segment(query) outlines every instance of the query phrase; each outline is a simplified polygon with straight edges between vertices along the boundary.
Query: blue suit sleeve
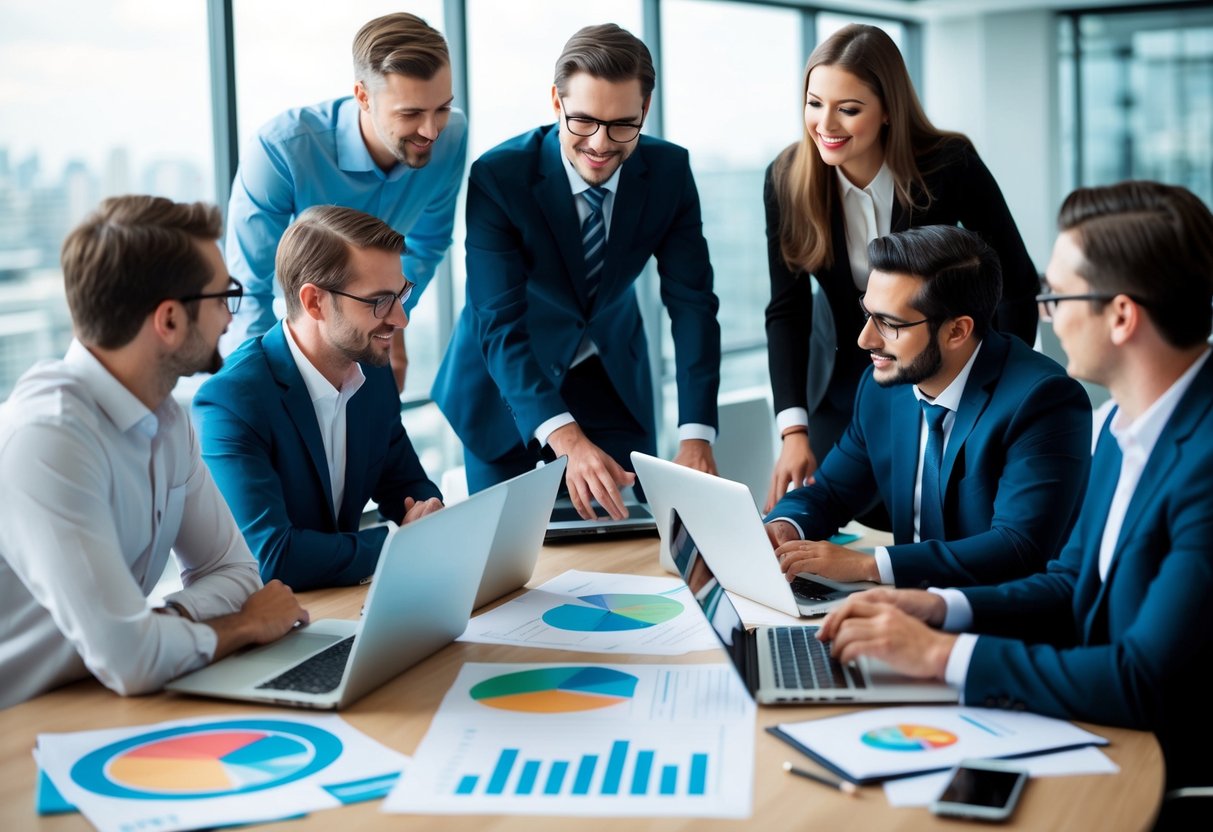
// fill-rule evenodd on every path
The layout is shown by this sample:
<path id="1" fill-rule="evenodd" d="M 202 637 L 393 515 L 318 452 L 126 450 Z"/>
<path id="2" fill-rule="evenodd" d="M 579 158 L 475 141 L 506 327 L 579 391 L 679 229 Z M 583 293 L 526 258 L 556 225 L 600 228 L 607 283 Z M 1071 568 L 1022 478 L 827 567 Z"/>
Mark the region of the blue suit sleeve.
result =
<path id="1" fill-rule="evenodd" d="M 406 234 L 406 253 L 402 259 L 402 266 L 406 277 L 417 284 L 417 288 L 407 304 L 406 311 L 411 311 L 416 305 L 452 243 L 455 208 L 466 165 L 468 137 L 465 116 L 455 110 L 445 131 L 446 135 L 458 141 L 457 149 L 448 162 L 448 174 L 441 188 L 437 188 L 421 214 Z"/>

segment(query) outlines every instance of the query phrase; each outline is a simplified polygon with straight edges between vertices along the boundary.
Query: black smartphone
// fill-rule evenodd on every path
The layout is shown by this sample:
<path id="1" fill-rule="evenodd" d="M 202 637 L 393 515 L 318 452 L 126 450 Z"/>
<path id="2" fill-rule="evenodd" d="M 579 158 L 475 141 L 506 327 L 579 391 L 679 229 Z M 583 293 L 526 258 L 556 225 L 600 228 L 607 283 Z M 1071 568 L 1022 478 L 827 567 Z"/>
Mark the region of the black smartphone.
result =
<path id="1" fill-rule="evenodd" d="M 1011 816 L 1028 777 L 1026 771 L 1011 764 L 990 760 L 963 760 L 952 772 L 951 779 L 941 795 L 931 806 L 931 811 L 938 815 L 993 821 L 1005 820 Z"/>

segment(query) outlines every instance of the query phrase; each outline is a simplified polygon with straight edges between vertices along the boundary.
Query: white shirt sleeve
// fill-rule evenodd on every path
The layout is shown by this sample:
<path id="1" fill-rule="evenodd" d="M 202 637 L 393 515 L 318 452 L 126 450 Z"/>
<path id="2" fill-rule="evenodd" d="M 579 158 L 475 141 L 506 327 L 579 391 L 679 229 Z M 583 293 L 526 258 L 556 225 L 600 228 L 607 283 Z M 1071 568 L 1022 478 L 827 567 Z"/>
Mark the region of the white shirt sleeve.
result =
<path id="1" fill-rule="evenodd" d="M 686 423 L 678 426 L 679 441 L 696 440 L 701 440 L 713 444 L 716 440 L 717 430 L 709 425 L 696 423 Z"/>
<path id="2" fill-rule="evenodd" d="M 541 448 L 547 444 L 551 434 L 561 427 L 576 422 L 570 412 L 563 412 L 546 420 L 538 426 L 534 435 Z"/>
<path id="3" fill-rule="evenodd" d="M 946 607 L 945 617 L 942 628 L 944 631 L 956 633 L 964 632 L 971 628 L 973 619 L 972 608 L 966 597 L 960 590 L 952 588 L 942 589 L 931 587 L 928 591 L 940 596 L 945 601 Z"/>
<path id="4" fill-rule="evenodd" d="M 778 431 L 782 434 L 783 431 L 790 427 L 797 426 L 808 426 L 809 422 L 807 408 L 792 407 L 781 411 L 776 416 L 776 424 Z"/>
<path id="5" fill-rule="evenodd" d="M 945 671 L 945 682 L 961 692 L 961 704 L 965 704 L 963 695 L 968 671 L 971 661 L 972 655 L 978 640 L 978 635 L 963 633 L 958 636 L 948 660 Z"/>
<path id="6" fill-rule="evenodd" d="M 878 568 L 880 583 L 887 585 L 893 585 L 895 582 L 890 556 L 887 547 L 883 546 L 874 547 L 874 555 Z"/>

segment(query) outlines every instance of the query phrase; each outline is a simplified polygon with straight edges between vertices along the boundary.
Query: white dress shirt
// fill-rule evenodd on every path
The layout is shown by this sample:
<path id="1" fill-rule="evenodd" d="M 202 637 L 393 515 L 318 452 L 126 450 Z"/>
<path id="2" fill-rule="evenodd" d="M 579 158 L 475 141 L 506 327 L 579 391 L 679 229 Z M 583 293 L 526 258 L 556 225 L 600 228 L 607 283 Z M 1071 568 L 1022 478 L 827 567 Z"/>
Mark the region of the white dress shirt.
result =
<path id="1" fill-rule="evenodd" d="M 261 584 L 256 565 L 225 502 L 201 460 L 196 434 L 188 417 L 170 396 L 154 411 L 150 411 L 82 345 L 74 340 L 62 361 L 41 362 L 24 375 L 0 411 L 0 653 L 0 709 L 91 673 L 121 694 L 151 691 L 178 675 L 205 665 L 212 657 L 218 640 L 212 628 L 178 616 L 153 614 L 146 599 L 164 571 L 171 548 L 177 553 L 184 589 L 167 597 L 198 621 L 234 613 Z"/>
<path id="2" fill-rule="evenodd" d="M 1122 462 L 1116 486 L 1106 519 L 1099 552 L 1099 573 L 1101 581 L 1106 579 L 1128 506 L 1155 446 L 1180 401 L 1211 354 L 1207 349 L 1147 410 L 1131 423 L 1126 422 L 1121 411 L 1117 410 L 1109 427 L 1121 450 Z M 973 652 L 979 636 L 962 632 L 972 626 L 973 614 L 971 606 L 963 593 L 955 589 L 930 589 L 944 598 L 947 608 L 943 629 L 952 632 L 961 632 L 947 663 L 945 678 L 948 683 L 963 690 Z"/>
<path id="3" fill-rule="evenodd" d="M 870 269 L 868 264 L 867 247 L 872 240 L 890 234 L 894 196 L 894 181 L 888 166 L 883 164 L 873 179 L 865 188 L 858 188 L 846 176 L 840 167 L 836 169 L 841 195 L 848 258 L 854 283 L 860 292 L 866 291 Z M 776 415 L 777 428 L 781 433 L 790 426 L 808 426 L 808 411 L 804 408 L 787 408 Z"/>
<path id="4" fill-rule="evenodd" d="M 365 382 L 365 376 L 358 362 L 352 362 L 344 378 L 340 389 L 335 388 L 301 351 L 296 342 L 288 322 L 284 321 L 283 328 L 287 344 L 311 398 L 323 444 L 328 469 L 333 501 L 334 516 L 339 515 L 344 495 L 347 454 L 347 406 L 349 401 Z"/>
<path id="5" fill-rule="evenodd" d="M 584 222 L 592 210 L 584 194 L 591 186 L 581 176 L 562 150 L 560 156 L 568 178 L 578 215 L 578 228 Z M 603 200 L 602 210 L 606 239 L 609 239 L 614 200 L 618 189 L 622 164 L 606 181 L 597 186 L 606 190 L 607 194 Z M 549 437 L 557 429 L 575 421 L 571 413 L 566 411 L 549 418 L 539 425 L 534 435 L 540 446 L 546 445 Z M 708 425 L 688 423 L 679 426 L 679 440 L 698 439 L 714 443 L 717 430 Z M 574 367 L 599 352 L 587 330 L 570 365 Z"/>

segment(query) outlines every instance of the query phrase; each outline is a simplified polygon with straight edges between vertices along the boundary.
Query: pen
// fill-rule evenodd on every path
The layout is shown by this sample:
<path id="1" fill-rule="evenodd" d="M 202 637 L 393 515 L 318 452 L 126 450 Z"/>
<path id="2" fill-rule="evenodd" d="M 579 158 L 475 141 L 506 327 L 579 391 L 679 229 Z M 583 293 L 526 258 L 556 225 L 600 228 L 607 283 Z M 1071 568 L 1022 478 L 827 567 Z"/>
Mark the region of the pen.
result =
<path id="1" fill-rule="evenodd" d="M 801 777 L 842 792 L 852 797 L 858 797 L 859 793 L 856 785 L 850 782 L 828 778 L 794 766 L 791 762 L 784 761 L 783 768 L 786 772 Z"/>

